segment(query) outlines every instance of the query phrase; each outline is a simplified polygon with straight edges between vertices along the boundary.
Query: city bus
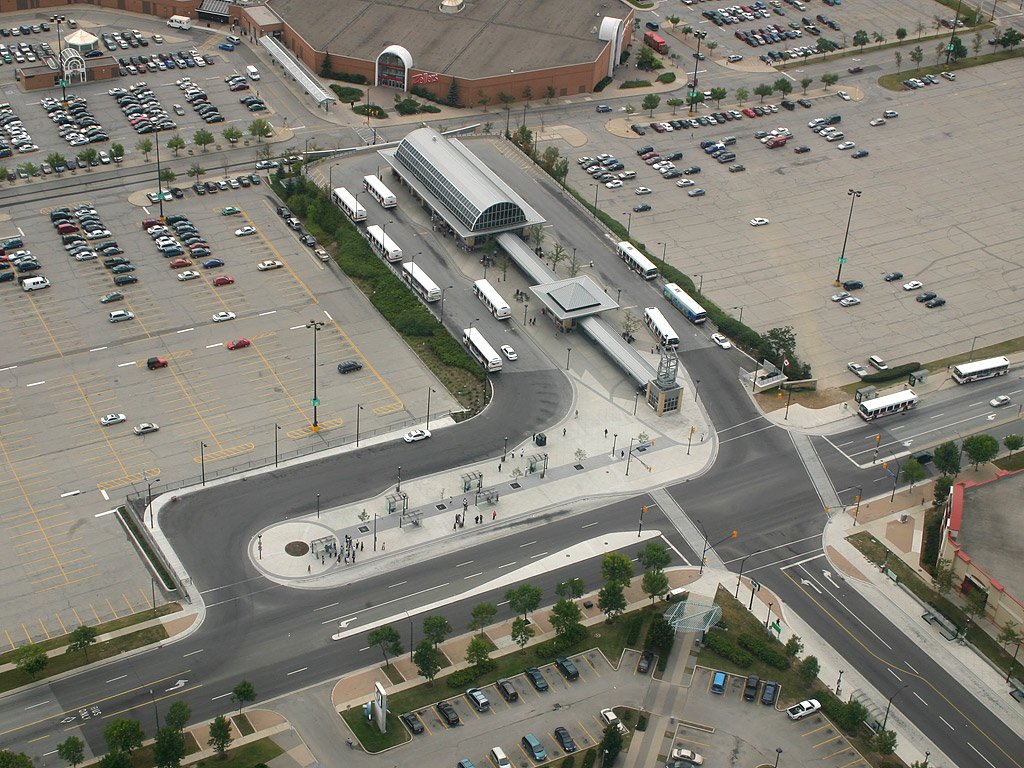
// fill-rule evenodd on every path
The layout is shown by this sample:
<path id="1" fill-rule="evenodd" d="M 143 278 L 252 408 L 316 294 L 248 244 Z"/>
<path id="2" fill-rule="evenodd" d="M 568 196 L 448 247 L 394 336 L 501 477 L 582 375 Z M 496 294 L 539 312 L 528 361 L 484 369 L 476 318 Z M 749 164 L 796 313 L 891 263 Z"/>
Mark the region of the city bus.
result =
<path id="1" fill-rule="evenodd" d="M 397 207 L 397 198 L 375 175 L 368 175 L 364 177 L 364 189 L 379 202 L 381 206 L 387 209 Z"/>
<path id="2" fill-rule="evenodd" d="M 959 384 L 964 384 L 977 380 L 1006 375 L 1009 369 L 1009 360 L 1005 357 L 998 357 L 978 361 L 965 363 L 954 366 L 952 370 L 952 379 Z"/>
<path id="3" fill-rule="evenodd" d="M 420 267 L 413 262 L 402 264 L 403 275 L 406 280 L 417 293 L 427 302 L 434 302 L 440 300 L 441 296 L 440 288 L 432 281 Z"/>
<path id="4" fill-rule="evenodd" d="M 859 404 L 858 413 L 866 421 L 912 409 L 918 403 L 918 396 L 911 390 L 907 390 L 863 401 Z"/>
<path id="5" fill-rule="evenodd" d="M 495 318 L 501 320 L 511 318 L 511 311 L 510 307 L 487 280 L 483 279 L 474 282 L 474 293 L 487 308 Z"/>
<path id="6" fill-rule="evenodd" d="M 657 34 L 651 31 L 647 31 L 644 35 L 644 44 L 662 54 L 668 54 L 668 46 L 664 39 Z"/>
<path id="7" fill-rule="evenodd" d="M 471 353 L 485 368 L 489 372 L 496 372 L 502 370 L 502 361 L 499 355 L 476 328 L 469 328 L 463 330 L 463 342 Z"/>
<path id="8" fill-rule="evenodd" d="M 633 271 L 637 273 L 647 280 L 655 279 L 658 275 L 658 269 L 653 263 L 629 242 L 623 241 L 618 243 L 616 249 L 619 256 L 628 267 Z"/>
<path id="9" fill-rule="evenodd" d="M 707 314 L 703 307 L 693 299 L 675 283 L 667 283 L 663 289 L 663 293 L 668 300 L 691 322 L 695 324 L 700 324 L 705 322 L 707 318 Z"/>
<path id="10" fill-rule="evenodd" d="M 356 199 L 356 198 L 343 187 L 332 189 L 332 201 L 354 222 L 361 222 L 366 220 L 367 216 L 366 210 Z"/>
<path id="11" fill-rule="evenodd" d="M 402 251 L 397 245 L 383 230 L 379 225 L 371 225 L 366 228 L 366 238 L 373 249 L 376 253 L 390 263 L 400 262 L 403 256 Z"/>
<path id="12" fill-rule="evenodd" d="M 658 340 L 660 345 L 664 347 L 673 349 L 677 348 L 679 344 L 679 340 L 678 336 L 660 310 L 654 307 L 646 307 L 644 314 L 644 322 Z"/>

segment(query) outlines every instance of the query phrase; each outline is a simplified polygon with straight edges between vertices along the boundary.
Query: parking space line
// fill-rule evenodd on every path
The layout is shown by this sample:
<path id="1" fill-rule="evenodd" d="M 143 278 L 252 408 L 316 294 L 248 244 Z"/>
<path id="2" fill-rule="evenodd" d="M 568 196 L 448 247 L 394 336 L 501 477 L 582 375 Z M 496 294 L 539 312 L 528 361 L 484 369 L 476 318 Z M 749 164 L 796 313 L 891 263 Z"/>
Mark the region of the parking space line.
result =
<path id="1" fill-rule="evenodd" d="M 41 628 L 43 632 L 47 639 L 50 639 L 50 635 L 46 627 L 41 618 L 38 619 Z"/>

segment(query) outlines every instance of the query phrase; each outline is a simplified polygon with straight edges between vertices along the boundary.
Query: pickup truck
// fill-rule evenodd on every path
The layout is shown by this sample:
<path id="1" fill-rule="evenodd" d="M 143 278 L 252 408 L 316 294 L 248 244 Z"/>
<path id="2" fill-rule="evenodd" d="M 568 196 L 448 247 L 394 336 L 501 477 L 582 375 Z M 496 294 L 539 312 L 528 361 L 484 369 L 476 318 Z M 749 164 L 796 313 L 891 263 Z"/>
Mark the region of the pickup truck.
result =
<path id="1" fill-rule="evenodd" d="M 791 707 L 786 710 L 789 719 L 794 720 L 799 720 L 817 712 L 821 709 L 821 705 L 819 701 L 815 699 L 810 699 L 801 702 Z"/>

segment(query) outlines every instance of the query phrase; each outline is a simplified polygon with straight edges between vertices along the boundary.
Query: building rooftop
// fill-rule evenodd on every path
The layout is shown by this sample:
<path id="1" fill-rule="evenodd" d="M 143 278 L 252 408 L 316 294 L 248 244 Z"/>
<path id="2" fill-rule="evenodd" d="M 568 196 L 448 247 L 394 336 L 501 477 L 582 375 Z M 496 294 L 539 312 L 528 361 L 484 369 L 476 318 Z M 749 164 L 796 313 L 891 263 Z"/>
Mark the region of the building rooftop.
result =
<path id="1" fill-rule="evenodd" d="M 399 44 L 411 52 L 416 69 L 472 79 L 506 75 L 513 71 L 530 71 L 595 60 L 606 43 L 598 38 L 601 21 L 606 15 L 624 19 L 629 9 L 606 0 L 577 0 L 559 3 L 548 0 L 471 0 L 460 14 L 441 13 L 439 0 L 353 0 L 325 4 L 311 0 L 271 0 L 270 7 L 293 27 L 314 49 L 371 61 L 388 45 Z"/>
<path id="2" fill-rule="evenodd" d="M 1024 496 L 1024 473 L 1015 473 L 975 486 L 969 486 L 964 489 L 963 509 L 958 540 L 965 553 L 992 578 L 1002 583 L 1007 591 L 1019 599 L 1024 598 L 1024 570 L 1020 566 L 1024 553 L 1024 540 L 1021 535 L 1024 511 L 1021 501 Z M 969 480 L 970 469 L 961 476 Z"/>

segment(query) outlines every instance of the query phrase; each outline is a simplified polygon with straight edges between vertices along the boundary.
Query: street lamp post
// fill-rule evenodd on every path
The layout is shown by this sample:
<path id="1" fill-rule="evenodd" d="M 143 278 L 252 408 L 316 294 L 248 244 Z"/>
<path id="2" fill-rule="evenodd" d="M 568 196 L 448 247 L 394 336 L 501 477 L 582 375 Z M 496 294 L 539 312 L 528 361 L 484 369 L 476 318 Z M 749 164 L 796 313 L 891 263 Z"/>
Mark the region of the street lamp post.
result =
<path id="1" fill-rule="evenodd" d="M 204 449 L 208 447 L 205 443 L 201 441 L 200 443 L 201 451 L 201 485 L 205 486 L 205 456 Z"/>
<path id="2" fill-rule="evenodd" d="M 277 467 L 279 462 L 278 439 L 278 432 L 281 431 L 281 427 L 275 422 L 274 442 L 275 462 L 275 467 Z"/>
<path id="3" fill-rule="evenodd" d="M 313 396 L 312 400 L 313 412 L 313 421 L 312 428 L 315 433 L 319 428 L 318 419 L 318 410 L 319 402 L 317 394 L 317 337 L 319 332 L 324 325 L 324 322 L 311 320 L 305 326 L 314 330 L 313 337 Z"/>
<path id="4" fill-rule="evenodd" d="M 636 438 L 631 437 L 629 449 L 627 453 L 627 464 L 625 474 L 628 477 L 631 460 L 632 454 L 632 447 L 633 443 Z"/>
<path id="5" fill-rule="evenodd" d="M 894 459 L 896 463 L 896 471 L 893 475 L 893 487 L 890 500 L 891 503 L 894 502 L 894 498 L 897 487 L 898 481 L 899 476 L 901 471 L 901 467 L 899 461 Z"/>
<path id="6" fill-rule="evenodd" d="M 1006 681 L 1007 683 L 1010 680 L 1014 666 L 1016 663 L 1017 656 L 1020 649 L 1021 644 L 1019 641 L 1016 645 L 1015 652 L 1012 658 L 1011 663 L 1009 666 Z"/>
<path id="7" fill-rule="evenodd" d="M 506 435 L 504 438 L 503 450 L 502 461 L 503 463 L 506 459 L 507 453 L 507 448 L 508 438 Z"/>
<path id="8" fill-rule="evenodd" d="M 150 516 L 151 529 L 154 529 L 154 515 L 152 507 L 152 485 L 155 483 L 160 482 L 160 478 L 150 481 L 147 476 L 147 507 L 149 508 Z"/>
<path id="9" fill-rule="evenodd" d="M 734 310 L 739 309 L 740 313 L 738 319 L 739 323 L 742 324 L 742 319 L 744 307 L 740 306 L 739 307 L 735 306 L 731 308 Z"/>
<path id="10" fill-rule="evenodd" d="M 662 259 L 662 271 L 664 271 L 666 267 L 667 249 L 667 242 L 663 242 L 659 244 L 661 244 L 663 248 Z"/>
<path id="11" fill-rule="evenodd" d="M 695 403 L 698 399 L 698 395 L 700 380 L 696 378 L 695 383 Z"/>
<path id="12" fill-rule="evenodd" d="M 445 295 L 446 291 L 454 287 L 450 285 L 441 289 L 440 310 L 440 321 L 443 326 Z"/>
<path id="13" fill-rule="evenodd" d="M 627 240 L 630 236 L 631 224 L 632 212 L 622 212 L 628 216 L 627 223 Z"/>
<path id="14" fill-rule="evenodd" d="M 693 76 L 693 86 L 691 90 L 689 115 L 693 116 L 695 112 L 696 98 L 696 89 L 698 84 L 697 73 L 699 62 L 700 47 L 702 40 L 706 38 L 707 32 L 702 30 L 694 32 L 694 36 L 697 40 L 697 51 L 695 55 L 694 71 Z"/>
<path id="15" fill-rule="evenodd" d="M 572 347 L 567 347 L 567 353 L 566 368 L 567 372 L 569 370 L 569 366 Z"/>
<path id="16" fill-rule="evenodd" d="M 524 320 L 523 322 L 524 326 L 527 325 L 527 321 L 528 309 L 529 305 L 528 304 L 524 304 Z"/>
<path id="17" fill-rule="evenodd" d="M 321 518 L 320 517 L 320 493 L 316 493 L 316 509 L 317 519 Z"/>
<path id="18" fill-rule="evenodd" d="M 595 210 L 594 214 L 596 218 L 596 210 L 598 207 L 598 193 L 600 186 L 599 182 L 594 184 L 595 190 L 595 195 L 594 206 Z"/>
<path id="19" fill-rule="evenodd" d="M 956 9 L 953 21 L 953 27 L 951 32 L 950 41 L 947 46 L 945 64 L 949 64 L 950 59 L 953 49 L 953 41 L 956 35 L 957 25 L 959 21 L 959 16 L 961 5 L 961 1 L 959 0 Z"/>
<path id="20" fill-rule="evenodd" d="M 776 757 L 775 764 L 774 768 L 778 768 L 779 760 L 780 757 L 783 752 L 782 748 L 777 747 L 776 750 Z"/>
<path id="21" fill-rule="evenodd" d="M 856 526 L 858 522 L 859 512 L 859 508 L 862 496 L 862 486 L 857 486 L 858 491 L 858 495 L 856 497 L 855 516 L 855 520 L 854 525 Z"/>
<path id="22" fill-rule="evenodd" d="M 835 694 L 837 697 L 840 696 L 841 688 L 841 683 L 842 677 L 844 673 L 844 670 L 840 670 L 835 690 Z"/>
<path id="23" fill-rule="evenodd" d="M 430 408 L 431 398 L 431 394 L 435 392 L 433 388 L 428 387 L 427 402 L 426 412 L 425 427 L 426 430 L 429 430 Z"/>
<path id="24" fill-rule="evenodd" d="M 768 604 L 768 608 L 764 624 L 765 628 L 768 628 L 771 614 L 774 603 L 770 601 Z"/>
<path id="25" fill-rule="evenodd" d="M 839 258 L 839 265 L 835 285 L 838 287 L 841 283 L 841 272 L 846 260 L 845 255 L 849 232 L 852 220 L 852 216 L 855 200 L 861 196 L 862 192 L 861 190 L 848 189 L 848 194 L 851 198 L 851 204 L 841 254 Z"/>
<path id="26" fill-rule="evenodd" d="M 705 529 L 700 520 L 696 520 L 704 537 L 704 545 L 701 557 L 701 563 L 699 573 L 703 574 L 705 563 L 706 555 L 709 549 L 715 547 L 731 538 L 736 538 L 738 535 L 738 531 L 734 530 L 720 540 L 712 544 L 710 543 Z"/>
<path id="27" fill-rule="evenodd" d="M 617 433 L 613 433 L 613 444 L 611 450 L 611 457 L 614 458 L 614 454 L 616 446 L 617 440 Z"/>
<path id="28" fill-rule="evenodd" d="M 889 697 L 882 725 L 880 730 L 885 731 L 890 710 L 894 698 L 907 688 L 910 684 L 905 684 L 900 688 L 891 696 Z"/>
<path id="29" fill-rule="evenodd" d="M 734 597 L 738 599 L 738 594 L 741 583 L 741 580 L 744 570 L 745 563 L 748 558 L 753 556 L 759 554 L 765 550 L 762 549 L 747 555 L 741 560 L 741 564 L 737 580 L 737 584 L 735 592 Z"/>
<path id="30" fill-rule="evenodd" d="M 161 177 L 162 173 L 161 169 L 160 150 L 160 129 L 154 131 L 156 154 L 156 165 L 158 186 L 157 186 L 159 210 L 159 218 L 164 221 L 164 216 L 163 199 L 164 195 L 162 187 L 163 183 Z"/>
<path id="31" fill-rule="evenodd" d="M 154 708 L 154 712 L 157 732 L 160 730 L 159 712 L 157 703 L 153 689 L 150 689 L 149 691 Z"/>
<path id="32" fill-rule="evenodd" d="M 401 492 L 401 467 L 399 464 L 397 467 L 397 479 L 396 492 Z"/>
<path id="33" fill-rule="evenodd" d="M 410 648 L 410 662 L 414 661 L 413 660 L 413 623 L 412 616 L 407 612 L 407 616 L 409 620 L 410 632 L 410 642 L 409 640 Z"/>
<path id="34" fill-rule="evenodd" d="M 362 404 L 357 404 L 356 432 L 356 447 L 359 448 L 360 432 L 360 413 L 363 408 Z"/>
<path id="35" fill-rule="evenodd" d="M 57 25 L 58 43 L 58 59 L 60 70 L 60 82 L 62 93 L 62 104 L 67 107 L 66 87 L 66 83 L 63 58 L 62 56 L 63 46 L 62 44 L 63 40 L 61 29 L 61 23 L 67 19 L 64 15 L 52 15 L 51 20 Z"/>

